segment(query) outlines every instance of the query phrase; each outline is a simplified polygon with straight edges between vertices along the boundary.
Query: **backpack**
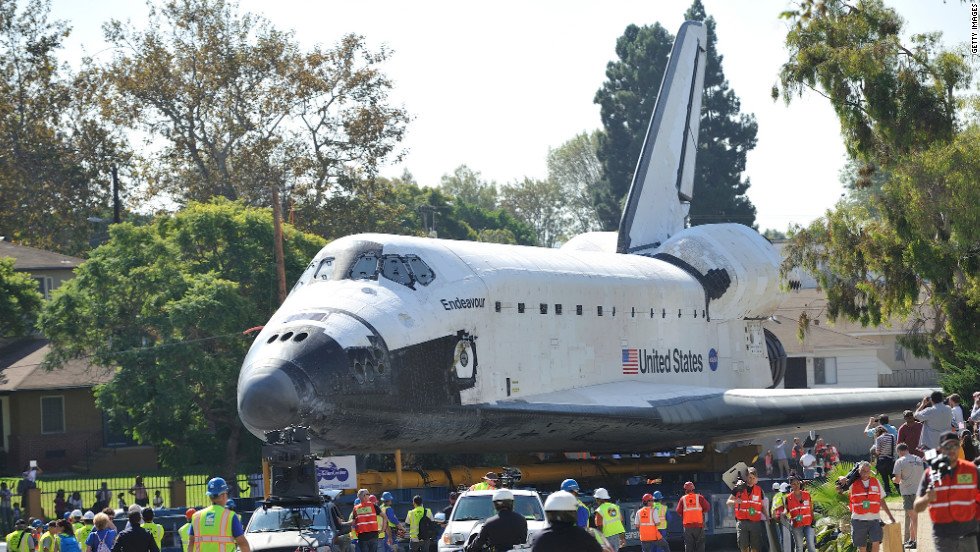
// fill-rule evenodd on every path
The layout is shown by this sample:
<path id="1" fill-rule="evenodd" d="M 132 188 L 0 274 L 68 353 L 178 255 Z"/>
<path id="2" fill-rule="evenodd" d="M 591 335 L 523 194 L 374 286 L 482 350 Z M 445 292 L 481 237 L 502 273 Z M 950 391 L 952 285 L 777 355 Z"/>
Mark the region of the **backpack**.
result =
<path id="1" fill-rule="evenodd" d="M 74 536 L 60 536 L 60 544 L 61 552 L 81 552 L 80 546 L 77 540 Z"/>
<path id="2" fill-rule="evenodd" d="M 419 540 L 432 540 L 438 538 L 439 534 L 439 529 L 435 522 L 428 516 L 431 515 L 431 510 L 425 509 L 419 521 Z"/>
<path id="3" fill-rule="evenodd" d="M 106 543 L 108 535 L 108 530 L 100 537 L 96 532 L 96 539 L 98 540 L 98 544 L 96 548 L 96 552 L 110 552 L 110 547 Z"/>

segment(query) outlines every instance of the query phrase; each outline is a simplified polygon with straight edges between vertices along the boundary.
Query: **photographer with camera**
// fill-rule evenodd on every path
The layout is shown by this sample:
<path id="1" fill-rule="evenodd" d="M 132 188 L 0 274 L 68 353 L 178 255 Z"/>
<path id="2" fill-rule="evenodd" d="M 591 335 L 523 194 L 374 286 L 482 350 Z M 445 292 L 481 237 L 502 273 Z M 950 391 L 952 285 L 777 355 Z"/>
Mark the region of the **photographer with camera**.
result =
<path id="1" fill-rule="evenodd" d="M 726 503 L 729 506 L 734 506 L 735 510 L 737 540 L 738 548 L 743 552 L 761 552 L 764 529 L 762 522 L 766 517 L 765 513 L 768 509 L 768 502 L 763 491 L 757 484 L 758 478 L 756 468 L 748 468 L 747 482 L 738 481 Z"/>
<path id="2" fill-rule="evenodd" d="M 923 424 L 920 443 L 925 449 L 935 449 L 940 446 L 939 439 L 940 435 L 950 430 L 952 421 L 952 409 L 943 402 L 943 395 L 941 391 L 934 391 L 929 397 L 925 397 L 918 407 L 915 413 L 915 418 Z"/>
<path id="3" fill-rule="evenodd" d="M 892 523 L 896 523 L 894 517 L 887 506 L 881 482 L 876 478 L 871 476 L 871 464 L 866 461 L 861 461 L 845 476 L 839 478 L 836 484 L 838 494 L 849 492 L 849 501 L 851 513 L 852 540 L 857 549 L 863 549 L 866 543 L 870 540 L 871 544 L 871 552 L 878 552 L 883 536 L 880 512 L 883 508 Z"/>
<path id="4" fill-rule="evenodd" d="M 980 476 L 976 464 L 958 458 L 960 442 L 955 432 L 947 431 L 941 435 L 939 451 L 930 451 L 926 456 L 928 465 L 922 477 L 914 507 L 920 513 L 928 507 L 933 526 L 933 539 L 937 552 L 977 552 L 976 534 L 978 530 L 977 513 L 977 497 L 980 490 Z"/>

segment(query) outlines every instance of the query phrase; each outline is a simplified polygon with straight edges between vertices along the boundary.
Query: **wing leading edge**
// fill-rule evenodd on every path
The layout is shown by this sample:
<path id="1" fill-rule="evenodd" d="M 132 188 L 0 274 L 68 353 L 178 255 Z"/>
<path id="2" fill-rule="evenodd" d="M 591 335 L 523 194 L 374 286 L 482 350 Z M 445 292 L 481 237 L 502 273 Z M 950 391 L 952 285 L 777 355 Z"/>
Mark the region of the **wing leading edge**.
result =
<path id="1" fill-rule="evenodd" d="M 548 417 L 584 417 L 609 428 L 603 439 L 603 447 L 612 446 L 617 428 L 629 439 L 639 438 L 637 452 L 668 446 L 739 440 L 773 435 L 791 429 L 814 430 L 866 422 L 869 413 L 900 411 L 911 407 L 933 390 L 924 388 L 786 389 L 723 389 L 659 384 L 630 381 L 597 385 L 566 391 L 536 395 L 517 400 L 480 405 L 482 409 L 513 415 Z M 620 452 L 629 450 L 629 442 L 618 443 Z"/>

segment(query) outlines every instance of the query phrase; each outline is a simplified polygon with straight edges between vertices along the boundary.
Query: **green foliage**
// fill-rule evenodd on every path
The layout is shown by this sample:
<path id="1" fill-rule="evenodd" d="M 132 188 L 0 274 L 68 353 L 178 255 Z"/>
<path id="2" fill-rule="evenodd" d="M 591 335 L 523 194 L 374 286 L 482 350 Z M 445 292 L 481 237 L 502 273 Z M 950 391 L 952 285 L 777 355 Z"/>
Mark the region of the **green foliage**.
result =
<path id="1" fill-rule="evenodd" d="M 567 213 L 564 234 L 568 236 L 598 230 L 601 226 L 592 197 L 602 176 L 602 167 L 597 156 L 600 132 L 596 130 L 591 133 L 582 133 L 567 141 L 556 149 L 549 149 L 547 161 L 549 179 L 556 181 L 561 190 L 561 200 Z"/>
<path id="2" fill-rule="evenodd" d="M 29 273 L 14 271 L 15 260 L 11 258 L 0 258 L 0 337 L 22 336 L 32 329 L 43 299 L 38 290 L 37 283 Z"/>
<path id="3" fill-rule="evenodd" d="M 456 168 L 452 174 L 446 174 L 441 177 L 439 189 L 444 193 L 485 210 L 491 211 L 498 208 L 497 199 L 498 194 L 495 182 L 488 182 L 481 179 L 481 172 L 470 169 L 467 165 L 463 164 Z"/>
<path id="4" fill-rule="evenodd" d="M 782 69 L 781 80 L 786 100 L 808 88 L 828 96 L 838 114 L 848 151 L 865 166 L 858 167 L 855 187 L 881 185 L 881 191 L 860 201 L 843 202 L 796 235 L 787 251 L 786 272 L 799 265 L 817 276 L 828 297 L 828 314 L 875 326 L 891 319 L 911 319 L 903 343 L 919 356 L 932 353 L 938 367 L 957 366 L 973 370 L 953 353 L 980 352 L 980 277 L 979 242 L 980 168 L 975 161 L 980 153 L 980 130 L 974 125 L 960 125 L 962 100 L 958 95 L 973 78 L 969 66 L 957 55 L 941 48 L 938 33 L 913 37 L 911 45 L 901 44 L 902 18 L 876 0 L 869 0 L 850 6 L 838 1 L 804 3 L 801 10 L 784 14 L 795 23 L 787 38 L 791 56 Z M 960 375 L 943 381 L 963 381 Z"/>
<path id="5" fill-rule="evenodd" d="M 143 30 L 115 20 L 104 26 L 106 40 L 115 47 L 113 61 L 92 71 L 106 83 L 100 105 L 117 123 L 141 132 L 163 147 L 141 162 L 149 194 L 165 194 L 181 202 L 202 201 L 219 195 L 261 206 L 271 205 L 270 186 L 278 186 L 285 206 L 294 198 L 319 208 L 336 193 L 370 194 L 357 186 L 370 182 L 379 164 L 390 156 L 400 157 L 395 148 L 403 136 L 409 117 L 403 109 L 387 105 L 387 94 L 393 85 L 378 68 L 390 56 L 388 50 L 368 51 L 363 36 L 345 35 L 333 48 L 301 48 L 292 33 L 276 29 L 263 17 L 248 13 L 239 15 L 235 4 L 224 0 L 170 0 L 161 6 L 151 5 L 148 24 Z"/>
<path id="6" fill-rule="evenodd" d="M 602 180 L 594 189 L 596 211 L 606 230 L 618 229 L 624 200 L 628 191 L 656 100 L 674 37 L 657 22 L 652 26 L 629 26 L 616 45 L 618 60 L 607 65 L 607 80 L 596 94 L 595 103 L 599 104 L 604 130 L 599 139 L 598 157 L 603 167 Z M 750 183 L 740 177 L 745 168 L 746 154 L 756 146 L 757 125 L 753 116 L 740 113 L 740 100 L 729 87 L 722 69 L 723 56 L 718 54 L 714 19 L 706 16 L 701 0 L 694 0 L 684 18 L 704 22 L 707 32 L 707 56 L 699 135 L 699 145 L 694 180 L 694 196 L 689 219 L 692 225 L 727 222 L 736 222 L 751 226 L 755 223 L 755 208 L 745 195 Z"/>
<path id="7" fill-rule="evenodd" d="M 43 311 L 38 325 L 52 341 L 52 350 L 45 362 L 51 366 L 71 357 L 88 356 L 93 364 L 114 371 L 114 380 L 96 389 L 97 405 L 108 414 L 112 423 L 140 442 L 156 444 L 161 464 L 174 469 L 191 464 L 223 465 L 229 474 L 236 463 L 243 427 L 237 416 L 236 385 L 240 363 L 250 343 L 241 331 L 264 323 L 278 305 L 275 266 L 272 256 L 273 227 L 270 212 L 218 199 L 210 204 L 191 203 L 184 211 L 139 228 L 127 223 L 112 226 L 110 241 L 94 251 L 90 259 L 76 271 L 76 277 L 58 289 Z M 321 239 L 284 226 L 284 249 L 287 278 L 294 280 L 323 243 Z"/>
<path id="8" fill-rule="evenodd" d="M 501 203 L 516 219 L 533 230 L 537 244 L 546 247 L 554 247 L 560 238 L 565 238 L 563 232 L 566 226 L 566 214 L 563 208 L 564 201 L 561 187 L 555 179 L 537 180 L 525 177 L 522 181 L 503 186 L 501 190 Z"/>
<path id="9" fill-rule="evenodd" d="M 0 235 L 43 249 L 76 255 L 87 249 L 86 239 L 93 229 L 86 220 L 108 203 L 110 192 L 108 170 L 113 163 L 125 161 L 126 155 L 115 136 L 90 108 L 93 83 L 82 76 L 70 75 L 59 65 L 56 54 L 71 31 L 65 22 L 49 20 L 49 2 L 45 0 L 0 0 Z"/>

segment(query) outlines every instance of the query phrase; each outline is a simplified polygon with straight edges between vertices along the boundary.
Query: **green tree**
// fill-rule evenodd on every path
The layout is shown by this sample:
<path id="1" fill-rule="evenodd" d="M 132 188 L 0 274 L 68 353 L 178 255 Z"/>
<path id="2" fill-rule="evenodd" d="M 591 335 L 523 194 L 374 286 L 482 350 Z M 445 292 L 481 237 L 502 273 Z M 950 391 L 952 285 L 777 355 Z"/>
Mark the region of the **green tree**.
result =
<path id="1" fill-rule="evenodd" d="M 597 156 L 600 131 L 596 130 L 591 133 L 584 132 L 567 141 L 556 149 L 549 149 L 547 161 L 549 179 L 556 181 L 561 189 L 561 196 L 568 214 L 568 226 L 564 234 L 569 236 L 601 229 L 593 197 L 593 193 L 597 184 L 601 180 L 602 168 Z"/>
<path id="2" fill-rule="evenodd" d="M 21 336 L 29 332 L 33 327 L 35 319 L 42 303 L 42 297 L 38 290 L 37 283 L 29 273 L 14 271 L 15 260 L 11 258 L 0 258 L 0 337 L 12 337 Z"/>
<path id="3" fill-rule="evenodd" d="M 483 180 L 479 171 L 474 171 L 464 164 L 456 168 L 452 174 L 446 174 L 441 177 L 439 189 L 445 193 L 466 202 L 487 210 L 498 209 L 497 200 L 498 193 L 496 183 Z"/>
<path id="4" fill-rule="evenodd" d="M 518 220 L 533 230 L 537 244 L 546 247 L 553 247 L 565 236 L 563 232 L 566 227 L 564 203 L 561 187 L 555 179 L 538 180 L 525 177 L 524 179 L 502 187 L 501 192 L 503 206 Z"/>
<path id="5" fill-rule="evenodd" d="M 139 227 L 126 223 L 112 225 L 110 241 L 93 251 L 91 258 L 76 271 L 76 277 L 60 287 L 42 311 L 39 326 L 53 343 L 46 364 L 53 366 L 69 358 L 88 356 L 93 364 L 115 373 L 111 382 L 96 388 L 97 403 L 115 424 L 140 442 L 156 444 L 161 464 L 174 469 L 199 462 L 222 467 L 223 473 L 232 474 L 239 457 L 243 428 L 237 414 L 236 386 L 240 363 L 251 343 L 241 331 L 265 323 L 278 305 L 275 264 L 272 257 L 273 226 L 270 211 L 244 207 L 240 204 L 221 200 L 208 204 L 192 203 L 178 214 L 159 218 L 151 225 Z M 296 279 L 324 241 L 284 225 L 286 278 Z"/>
<path id="6" fill-rule="evenodd" d="M 40 248 L 76 255 L 85 250 L 92 227 L 85 219 L 108 205 L 110 192 L 109 167 L 115 162 L 124 162 L 126 155 L 113 134 L 92 109 L 93 82 L 83 77 L 70 74 L 59 64 L 56 54 L 71 30 L 64 21 L 49 21 L 50 6 L 46 0 L 22 1 L 23 10 L 19 12 L 17 0 L 0 0 L 0 235 Z"/>
<path id="7" fill-rule="evenodd" d="M 607 80 L 595 95 L 595 103 L 599 104 L 604 130 L 599 141 L 598 156 L 603 168 L 603 178 L 594 191 L 596 209 L 605 229 L 618 229 L 624 199 L 629 189 L 666 67 L 674 36 L 656 22 L 652 27 L 630 25 L 616 43 L 617 61 L 608 63 L 606 74 Z M 735 221 L 752 227 L 755 223 L 755 208 L 745 195 L 750 183 L 741 176 L 745 169 L 746 155 L 756 144 L 757 125 L 753 116 L 740 113 L 740 100 L 730 88 L 722 70 L 723 57 L 718 53 L 714 18 L 706 16 L 701 0 L 695 0 L 685 15 L 686 19 L 702 21 L 707 29 L 707 50 L 705 76 L 700 118 L 699 143 L 694 180 L 694 194 L 690 214 L 690 225 Z"/>
<path id="8" fill-rule="evenodd" d="M 319 206 L 340 195 L 371 193 L 358 187 L 371 181 L 379 163 L 392 157 L 396 160 L 401 156 L 396 149 L 409 118 L 404 109 L 387 105 L 387 94 L 393 85 L 379 69 L 391 54 L 384 48 L 374 53 L 366 48 L 363 37 L 348 34 L 329 50 L 319 46 L 303 51 L 292 33 L 275 29 L 265 18 L 249 13 L 239 16 L 235 4 L 222 0 L 170 0 L 159 7 L 151 5 L 148 25 L 142 30 L 115 20 L 104 26 L 107 41 L 116 47 L 114 59 L 96 72 L 107 83 L 102 106 L 120 124 L 143 133 L 157 149 L 142 161 L 149 192 L 163 194 L 180 202 L 201 201 L 220 195 L 258 206 L 271 205 L 270 186 L 279 186 L 284 207 L 293 199 Z"/>
<path id="9" fill-rule="evenodd" d="M 909 44 L 902 43 L 902 17 L 878 0 L 861 1 L 854 6 L 837 0 L 803 3 L 800 9 L 783 14 L 795 24 L 786 38 L 790 56 L 779 75 L 785 100 L 812 89 L 828 98 L 837 112 L 848 153 L 866 166 L 863 176 L 870 180 L 872 168 L 886 173 L 880 194 L 871 197 L 869 203 L 843 202 L 793 237 L 784 270 L 800 266 L 815 274 L 828 295 L 828 314 L 875 326 L 893 318 L 913 318 L 905 343 L 919 356 L 932 352 L 938 368 L 966 365 L 956 353 L 980 352 L 980 236 L 980 168 L 975 161 L 980 153 L 980 127 L 960 122 L 961 91 L 968 87 L 973 76 L 963 57 L 942 47 L 938 32 L 913 36 Z"/>

